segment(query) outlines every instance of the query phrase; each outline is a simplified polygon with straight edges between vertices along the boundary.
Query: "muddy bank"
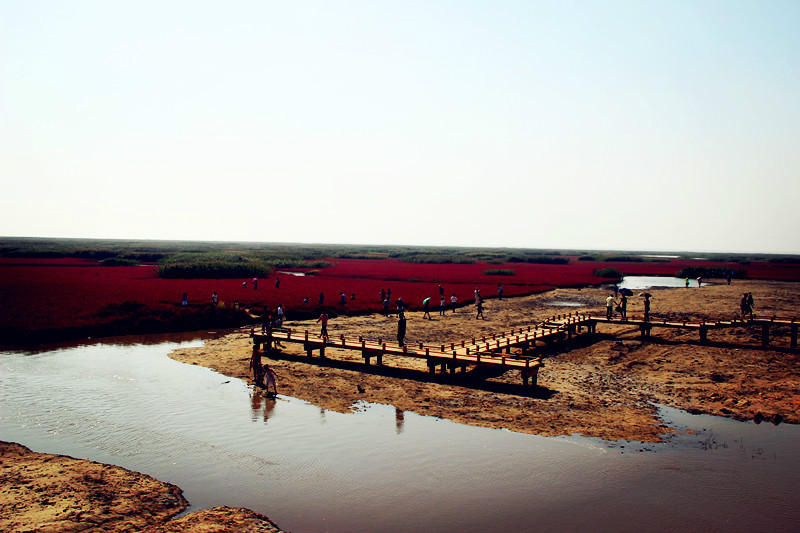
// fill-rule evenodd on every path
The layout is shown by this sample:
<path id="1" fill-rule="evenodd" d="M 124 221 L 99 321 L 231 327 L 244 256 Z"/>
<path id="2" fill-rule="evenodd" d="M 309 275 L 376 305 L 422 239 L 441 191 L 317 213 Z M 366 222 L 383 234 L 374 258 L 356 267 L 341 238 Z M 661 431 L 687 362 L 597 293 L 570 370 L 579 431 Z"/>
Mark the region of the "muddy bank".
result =
<path id="1" fill-rule="evenodd" d="M 266 517 L 249 510 L 223 507 L 195 512 L 177 519 L 172 519 L 189 507 L 180 488 L 157 480 L 149 476 L 119 467 L 61 455 L 37 453 L 19 444 L 0 441 L 0 530 L 26 532 L 120 531 L 158 533 L 201 531 L 230 531 L 234 529 L 274 533 L 282 531 Z"/>
<path id="2" fill-rule="evenodd" d="M 640 339 L 638 328 L 623 324 L 600 325 L 596 336 L 581 336 L 571 344 L 551 349 L 540 347 L 546 363 L 539 375 L 539 387 L 533 392 L 522 390 L 517 370 L 493 376 L 475 369 L 465 374 L 430 376 L 424 361 L 411 358 L 385 357 L 383 368 L 371 367 L 366 373 L 359 352 L 328 349 L 329 360 L 307 360 L 300 344 L 289 344 L 267 358 L 279 378 L 279 393 L 299 398 L 324 408 L 343 412 L 354 409 L 358 400 L 392 405 L 400 409 L 468 424 L 550 436 L 576 434 L 612 440 L 657 441 L 667 430 L 656 417 L 654 403 L 743 420 L 754 419 L 797 423 L 800 388 L 798 353 L 789 349 L 789 333 L 776 328 L 770 348 L 760 348 L 760 328 L 741 328 L 709 332 L 709 343 L 700 344 L 697 332 L 659 328 L 647 342 Z M 471 307 L 423 320 L 420 312 L 409 312 L 407 342 L 447 343 L 541 321 L 550 316 L 567 312 L 604 313 L 607 288 L 561 289 L 538 295 L 485 302 L 485 320 L 477 320 Z M 800 287 L 792 282 L 742 281 L 729 286 L 723 283 L 685 289 L 653 289 L 652 312 L 654 320 L 714 320 L 736 316 L 742 292 L 753 292 L 757 313 L 792 317 L 800 308 Z M 252 345 L 247 328 L 199 347 L 176 351 L 169 356 L 180 361 L 212 368 L 226 375 L 252 381 L 248 368 Z M 331 335 L 362 336 L 369 339 L 395 340 L 397 320 L 379 315 L 334 318 L 328 327 Z M 315 321 L 289 320 L 287 327 L 319 331 Z M 629 317 L 642 317 L 641 298 L 630 298 Z"/>

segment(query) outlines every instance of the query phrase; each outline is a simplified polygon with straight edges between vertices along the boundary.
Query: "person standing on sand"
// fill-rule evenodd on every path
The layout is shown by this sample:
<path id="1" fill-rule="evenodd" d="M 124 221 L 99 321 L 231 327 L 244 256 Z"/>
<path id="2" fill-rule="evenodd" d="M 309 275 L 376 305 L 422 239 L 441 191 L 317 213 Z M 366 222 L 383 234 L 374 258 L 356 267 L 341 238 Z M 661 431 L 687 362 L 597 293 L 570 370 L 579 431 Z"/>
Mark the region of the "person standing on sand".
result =
<path id="1" fill-rule="evenodd" d="M 404 346 L 404 340 L 406 333 L 406 321 L 404 313 L 401 309 L 398 314 L 398 324 L 397 339 L 400 346 Z"/>
<path id="2" fill-rule="evenodd" d="M 476 306 L 477 310 L 476 319 L 480 318 L 485 320 L 485 318 L 483 312 L 483 307 L 482 300 L 479 298 L 476 302 Z"/>
<path id="3" fill-rule="evenodd" d="M 649 293 L 644 295 L 644 299 L 645 297 L 644 304 L 644 320 L 645 322 L 649 321 L 650 307 L 650 297 Z"/>
<path id="4" fill-rule="evenodd" d="M 499 300 L 501 300 L 502 302 L 503 296 L 503 288 L 502 284 L 498 284 L 498 294 Z"/>
<path id="5" fill-rule="evenodd" d="M 623 320 L 627 320 L 627 296 L 624 294 L 622 294 L 619 306 L 621 316 Z"/>
<path id="6" fill-rule="evenodd" d="M 444 295 L 440 296 L 440 313 L 439 311 L 440 316 L 444 316 L 445 315 L 446 305 Z"/>
<path id="7" fill-rule="evenodd" d="M 424 319 L 427 317 L 430 321 L 431 317 L 429 311 L 429 307 L 430 297 L 428 297 L 423 300 L 423 308 L 424 312 L 422 318 Z"/>
<path id="8" fill-rule="evenodd" d="M 750 316 L 751 321 L 754 317 L 754 299 L 751 291 L 749 294 L 748 292 L 748 304 L 750 315 Z"/>
<path id="9" fill-rule="evenodd" d="M 263 386 L 263 370 L 261 360 L 261 352 L 254 347 L 253 353 L 251 357 L 249 369 L 253 372 L 254 381 L 257 386 Z"/>
<path id="10" fill-rule="evenodd" d="M 454 314 L 456 311 L 457 297 L 455 293 L 453 293 L 450 299 L 453 312 Z"/>
<path id="11" fill-rule="evenodd" d="M 272 336 L 273 326 L 270 313 L 267 310 L 265 305 L 262 327 L 262 331 L 266 336 L 265 348 L 267 351 L 271 350 L 272 344 Z"/>
<path id="12" fill-rule="evenodd" d="M 329 338 L 327 327 L 329 316 L 323 310 L 323 312 L 318 319 L 317 322 L 321 322 L 321 332 L 320 334 L 324 341 L 328 342 Z"/>
<path id="13" fill-rule="evenodd" d="M 608 320 L 612 320 L 613 318 L 614 307 L 616 303 L 614 296 L 609 296 L 606 300 L 606 317 Z"/>

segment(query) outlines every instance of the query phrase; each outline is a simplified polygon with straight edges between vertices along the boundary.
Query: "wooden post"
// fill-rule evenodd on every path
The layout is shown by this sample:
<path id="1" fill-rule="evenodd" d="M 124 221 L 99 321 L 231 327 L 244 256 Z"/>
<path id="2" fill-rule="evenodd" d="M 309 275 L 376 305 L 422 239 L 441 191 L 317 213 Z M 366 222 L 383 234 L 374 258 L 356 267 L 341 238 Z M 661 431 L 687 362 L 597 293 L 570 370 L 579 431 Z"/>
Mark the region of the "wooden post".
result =
<path id="1" fill-rule="evenodd" d="M 702 343 L 706 343 L 707 341 L 707 333 L 708 329 L 706 325 L 702 324 L 700 327 L 699 331 L 700 337 L 700 342 Z"/>
<path id="2" fill-rule="evenodd" d="M 763 325 L 762 323 L 762 347 L 766 347 L 769 346 L 770 338 L 769 340 L 770 334 L 770 326 L 768 323 L 764 323 Z"/>
<path id="3" fill-rule="evenodd" d="M 797 349 L 798 333 L 798 326 L 796 323 L 792 323 L 791 328 L 791 339 L 790 343 L 791 345 L 791 349 Z"/>

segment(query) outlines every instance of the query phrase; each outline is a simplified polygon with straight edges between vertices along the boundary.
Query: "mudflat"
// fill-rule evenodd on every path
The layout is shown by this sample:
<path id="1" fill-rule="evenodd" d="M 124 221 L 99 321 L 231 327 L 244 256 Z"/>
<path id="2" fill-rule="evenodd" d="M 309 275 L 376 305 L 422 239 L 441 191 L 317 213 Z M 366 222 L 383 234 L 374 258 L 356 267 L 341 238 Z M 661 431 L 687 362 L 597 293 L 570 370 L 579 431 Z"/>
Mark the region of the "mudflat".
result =
<path id="1" fill-rule="evenodd" d="M 384 366 L 365 367 L 359 353 L 328 347 L 326 360 L 308 359 L 300 344 L 288 344 L 264 359 L 278 375 L 278 394 L 297 397 L 326 409 L 344 412 L 357 409 L 360 401 L 390 404 L 400 409 L 468 424 L 550 436 L 576 433 L 611 440 L 659 441 L 670 430 L 659 421 L 655 404 L 739 419 L 779 423 L 798 423 L 800 401 L 800 356 L 790 348 L 790 328 L 773 326 L 770 347 L 761 347 L 761 327 L 751 326 L 709 331 L 707 343 L 701 343 L 697 330 L 655 328 L 650 339 L 642 339 L 637 326 L 618 322 L 598 325 L 596 335 L 583 335 L 551 347 L 537 347 L 545 361 L 536 388 L 522 389 L 518 370 L 496 373 L 473 369 L 463 374 L 429 374 L 425 361 L 408 357 L 384 356 Z M 65 456 L 35 453 L 19 444 L 0 442 L 0 529 L 18 531 L 131 531 L 166 532 L 239 530 L 277 532 L 281 530 L 266 517 L 247 509 L 218 507 L 175 518 L 188 507 L 178 487 L 126 469 Z M 537 323 L 554 315 L 575 312 L 604 315 L 609 289 L 584 289 L 559 289 L 539 295 L 484 302 L 484 319 L 476 319 L 475 307 L 468 306 L 423 320 L 421 312 L 408 312 L 407 343 L 447 344 Z M 678 289 L 647 289 L 653 295 L 651 312 L 654 321 L 712 321 L 737 317 L 742 293 L 753 293 L 756 315 L 791 317 L 800 309 L 800 285 L 786 282 L 742 281 Z M 196 348 L 181 349 L 169 354 L 172 359 L 213 369 L 228 376 L 253 381 L 248 368 L 253 346 L 249 328 L 243 328 Z M 395 316 L 367 315 L 334 317 L 327 328 L 333 338 L 343 335 L 394 341 L 397 325 Z M 629 299 L 628 316 L 634 320 L 643 317 L 642 299 L 635 295 Z M 312 320 L 285 323 L 296 331 L 319 331 L 319 324 Z"/>
<path id="2" fill-rule="evenodd" d="M 580 335 L 568 343 L 539 348 L 544 358 L 536 389 L 523 390 L 518 370 L 499 374 L 476 368 L 464 374 L 429 375 L 425 361 L 416 358 L 385 356 L 383 367 L 365 367 L 359 352 L 326 347 L 327 359 L 307 358 L 301 344 L 287 344 L 262 359 L 277 373 L 279 394 L 297 397 L 324 408 L 341 412 L 356 409 L 359 401 L 389 404 L 397 408 L 468 424 L 549 436 L 577 434 L 611 440 L 658 441 L 668 430 L 657 418 L 656 404 L 743 420 L 797 423 L 800 398 L 800 359 L 796 350 L 791 350 L 789 327 L 772 327 L 770 346 L 761 348 L 761 326 L 710 330 L 706 343 L 701 343 L 697 330 L 654 328 L 650 339 L 642 339 L 638 326 L 622 323 L 598 324 L 596 335 Z M 614 292 L 603 288 L 561 289 L 526 297 L 485 300 L 484 319 L 477 319 L 473 305 L 440 314 L 432 308 L 431 319 L 422 319 L 422 312 L 407 312 L 407 343 L 446 344 L 536 323 L 554 315 L 577 312 L 605 316 L 605 299 Z M 739 303 L 743 293 L 753 293 L 756 316 L 793 317 L 800 309 L 800 287 L 796 283 L 765 281 L 735 281 L 731 286 L 723 281 L 698 287 L 649 289 L 653 321 L 721 321 L 739 316 Z M 252 381 L 248 365 L 253 347 L 248 327 L 207 343 L 202 347 L 181 349 L 169 355 L 177 361 L 209 367 L 225 375 Z M 332 339 L 342 335 L 396 343 L 397 316 L 371 315 L 333 318 L 327 326 Z M 628 300 L 628 318 L 643 318 L 643 300 L 637 291 Z M 284 324 L 296 331 L 320 331 L 316 321 L 289 321 Z"/>

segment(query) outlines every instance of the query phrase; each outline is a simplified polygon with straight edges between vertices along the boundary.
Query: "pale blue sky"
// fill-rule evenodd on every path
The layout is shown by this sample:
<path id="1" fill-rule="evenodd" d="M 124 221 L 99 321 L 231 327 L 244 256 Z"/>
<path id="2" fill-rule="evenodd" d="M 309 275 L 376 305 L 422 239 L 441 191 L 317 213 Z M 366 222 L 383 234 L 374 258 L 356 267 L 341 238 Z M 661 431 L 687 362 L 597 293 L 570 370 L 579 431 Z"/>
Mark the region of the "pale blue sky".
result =
<path id="1" fill-rule="evenodd" d="M 800 252 L 800 1 L 373 1 L 74 1 L 0 0 L 0 235 L 33 236 L 574 248 L 767 252 Z"/>

